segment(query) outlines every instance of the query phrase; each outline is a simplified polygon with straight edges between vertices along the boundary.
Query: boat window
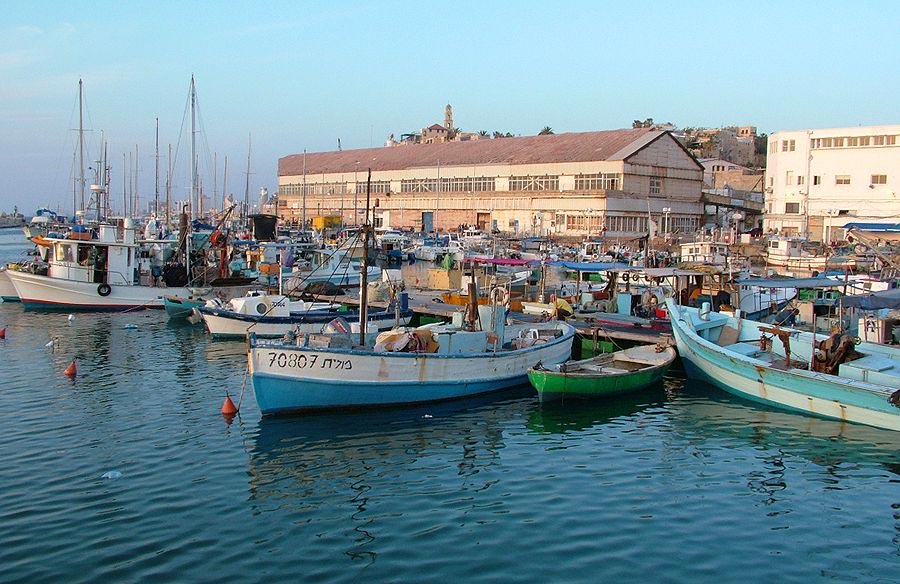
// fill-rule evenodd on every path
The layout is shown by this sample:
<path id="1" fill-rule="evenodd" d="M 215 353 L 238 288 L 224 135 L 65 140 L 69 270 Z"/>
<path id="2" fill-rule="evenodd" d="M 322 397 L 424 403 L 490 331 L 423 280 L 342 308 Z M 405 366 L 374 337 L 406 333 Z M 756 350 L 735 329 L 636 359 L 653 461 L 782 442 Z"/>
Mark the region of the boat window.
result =
<path id="1" fill-rule="evenodd" d="M 87 265 L 89 260 L 91 246 L 85 245 L 77 245 L 77 260 L 79 264 L 83 265 Z"/>

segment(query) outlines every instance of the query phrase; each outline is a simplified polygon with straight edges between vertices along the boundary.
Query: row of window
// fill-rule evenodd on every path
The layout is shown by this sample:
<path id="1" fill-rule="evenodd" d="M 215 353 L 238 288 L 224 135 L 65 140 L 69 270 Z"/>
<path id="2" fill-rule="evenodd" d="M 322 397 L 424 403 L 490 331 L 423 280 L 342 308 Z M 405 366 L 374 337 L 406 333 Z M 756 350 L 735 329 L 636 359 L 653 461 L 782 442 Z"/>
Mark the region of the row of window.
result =
<path id="1" fill-rule="evenodd" d="M 886 146 L 891 146 L 896 145 L 897 135 L 872 135 L 868 136 L 850 136 L 819 138 L 814 138 L 810 139 L 810 149 L 853 147 Z M 780 140 L 781 152 L 793 152 L 796 148 L 796 140 Z M 774 140 L 769 145 L 769 152 L 774 153 L 778 151 L 779 140 Z"/>
<path id="2" fill-rule="evenodd" d="M 786 202 L 785 207 L 784 214 L 800 214 L 801 210 L 800 203 L 798 202 Z M 846 216 L 851 214 L 855 214 L 857 212 L 846 209 L 840 209 L 835 212 L 837 216 Z M 772 206 L 770 203 L 768 211 L 771 215 L 772 211 Z"/>
<path id="3" fill-rule="evenodd" d="M 464 192 L 491 192 L 496 191 L 495 178 L 481 177 L 464 177 L 462 178 L 443 178 L 438 181 L 438 179 L 406 179 L 401 181 L 401 192 L 408 193 Z"/>
<path id="4" fill-rule="evenodd" d="M 496 177 L 461 177 L 459 178 L 442 178 L 402 179 L 400 192 L 407 193 L 470 192 L 496 192 Z M 598 173 L 575 175 L 575 191 L 604 190 L 619 190 L 621 185 L 621 175 L 613 173 Z M 289 184 L 280 186 L 280 193 L 287 195 L 309 195 L 340 194 L 350 192 L 347 183 L 311 183 L 304 184 Z M 514 176 L 509 178 L 509 191 L 559 191 L 559 176 Z M 370 193 L 383 194 L 391 192 L 390 181 L 372 181 Z M 356 194 L 365 194 L 367 187 L 366 182 L 357 182 L 355 188 Z M 651 194 L 659 194 L 662 180 L 656 177 L 656 189 L 654 193 L 653 180 L 651 178 Z"/>
<path id="5" fill-rule="evenodd" d="M 509 191 L 559 191 L 559 175 L 546 175 L 544 176 L 511 176 L 509 179 Z"/>
<path id="6" fill-rule="evenodd" d="M 805 184 L 805 176 L 801 175 L 794 177 L 793 171 L 786 171 L 785 176 L 785 184 L 791 186 L 795 184 L 799 186 Z M 870 176 L 870 185 L 883 185 L 887 184 L 887 175 L 883 174 L 874 174 Z M 835 175 L 834 180 L 834 185 L 851 185 L 851 175 Z M 815 174 L 812 178 L 812 185 L 817 186 L 822 184 L 822 176 Z M 769 177 L 769 186 L 773 186 L 774 181 L 774 177 Z"/>
<path id="7" fill-rule="evenodd" d="M 592 190 L 618 190 L 620 187 L 621 178 L 619 174 L 611 173 L 599 173 L 595 174 L 584 174 L 576 175 L 575 180 L 575 191 Z"/>
<path id="8" fill-rule="evenodd" d="M 830 138 L 815 138 L 810 140 L 810 148 L 814 149 L 825 148 L 856 147 L 881 146 L 889 146 L 896 145 L 896 135 L 874 135 L 869 136 L 834 137 Z"/>

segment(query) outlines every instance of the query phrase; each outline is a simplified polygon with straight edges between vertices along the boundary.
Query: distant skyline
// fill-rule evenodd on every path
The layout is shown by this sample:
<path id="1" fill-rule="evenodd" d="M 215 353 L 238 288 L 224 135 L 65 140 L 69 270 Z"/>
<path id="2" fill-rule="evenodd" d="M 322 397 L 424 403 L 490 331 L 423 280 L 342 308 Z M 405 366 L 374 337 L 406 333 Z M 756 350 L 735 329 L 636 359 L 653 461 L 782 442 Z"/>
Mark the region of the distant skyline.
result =
<path id="1" fill-rule="evenodd" d="M 215 154 L 220 200 L 225 157 L 229 158 L 227 191 L 243 200 L 249 139 L 252 135 L 251 202 L 263 187 L 277 191 L 277 158 L 295 153 L 358 148 L 380 146 L 389 137 L 443 122 L 444 106 L 452 103 L 455 125 L 466 131 L 499 131 L 532 136 L 548 125 L 557 133 L 625 128 L 635 119 L 651 118 L 681 127 L 755 125 L 764 134 L 782 130 L 900 123 L 897 113 L 900 4 L 893 2 L 683 2 L 679 3 L 415 2 L 28 2 L 18 0 L 3 8 L 0 42 L 0 210 L 30 213 L 44 204 L 71 214 L 79 77 L 85 82 L 86 161 L 97 158 L 102 134 L 109 143 L 113 206 L 121 210 L 123 178 L 136 156 L 141 203 L 153 199 L 155 187 L 155 119 L 159 118 L 161 180 L 165 180 L 167 146 L 178 147 L 172 198 L 188 198 L 188 131 L 182 128 L 191 74 L 196 78 L 203 134 L 198 140 L 204 190 L 212 195 L 211 163 Z"/>

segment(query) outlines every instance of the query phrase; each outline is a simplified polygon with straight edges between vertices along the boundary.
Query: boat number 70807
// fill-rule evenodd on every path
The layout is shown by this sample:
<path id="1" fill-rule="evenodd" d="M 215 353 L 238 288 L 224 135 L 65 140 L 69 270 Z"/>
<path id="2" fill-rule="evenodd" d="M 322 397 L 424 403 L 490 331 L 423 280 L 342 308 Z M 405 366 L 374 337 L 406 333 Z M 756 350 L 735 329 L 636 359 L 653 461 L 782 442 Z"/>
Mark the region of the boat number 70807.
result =
<path id="1" fill-rule="evenodd" d="M 316 354 L 309 354 L 311 355 L 271 351 L 273 352 L 268 352 L 270 367 L 287 368 L 308 369 L 315 368 L 337 370 L 352 370 L 352 364 L 350 359 L 322 358 Z"/>

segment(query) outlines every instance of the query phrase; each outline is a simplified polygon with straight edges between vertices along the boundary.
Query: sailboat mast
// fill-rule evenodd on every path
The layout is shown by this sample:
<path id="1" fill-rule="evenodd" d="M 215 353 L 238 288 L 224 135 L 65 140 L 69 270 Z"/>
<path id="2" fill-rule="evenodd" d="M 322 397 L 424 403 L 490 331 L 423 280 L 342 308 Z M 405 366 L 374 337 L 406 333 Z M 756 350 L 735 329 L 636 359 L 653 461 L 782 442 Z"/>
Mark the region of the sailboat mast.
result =
<path id="1" fill-rule="evenodd" d="M 247 166 L 245 186 L 244 209 L 244 224 L 246 227 L 249 223 L 248 217 L 250 213 L 249 202 L 250 177 L 251 169 L 252 137 L 253 135 L 248 135 L 248 149 Z"/>
<path id="2" fill-rule="evenodd" d="M 223 186 L 222 201 L 222 206 L 224 211 L 225 205 L 225 199 L 227 196 L 228 189 L 227 188 L 227 155 L 225 155 L 224 158 Z"/>
<path id="3" fill-rule="evenodd" d="M 79 78 L 79 168 L 80 198 L 80 209 L 84 210 L 85 182 L 84 171 L 85 173 L 84 160 L 84 138 L 83 115 L 83 80 Z"/>
<path id="4" fill-rule="evenodd" d="M 159 163 L 160 159 L 159 154 L 159 117 L 156 118 L 155 163 L 155 193 L 154 216 L 158 218 L 159 216 L 159 206 L 160 184 L 160 174 Z"/>
<path id="5" fill-rule="evenodd" d="M 170 142 L 168 146 L 167 168 L 166 183 L 166 210 L 165 208 L 166 225 L 167 229 L 171 229 L 171 219 L 170 215 L 171 203 L 171 186 L 172 164 L 172 146 Z"/>
<path id="6" fill-rule="evenodd" d="M 197 219 L 198 208 L 197 191 L 197 176 L 198 172 L 196 154 L 196 95 L 194 78 L 192 75 L 190 86 L 191 120 L 191 143 L 190 147 L 191 167 L 191 219 Z"/>

